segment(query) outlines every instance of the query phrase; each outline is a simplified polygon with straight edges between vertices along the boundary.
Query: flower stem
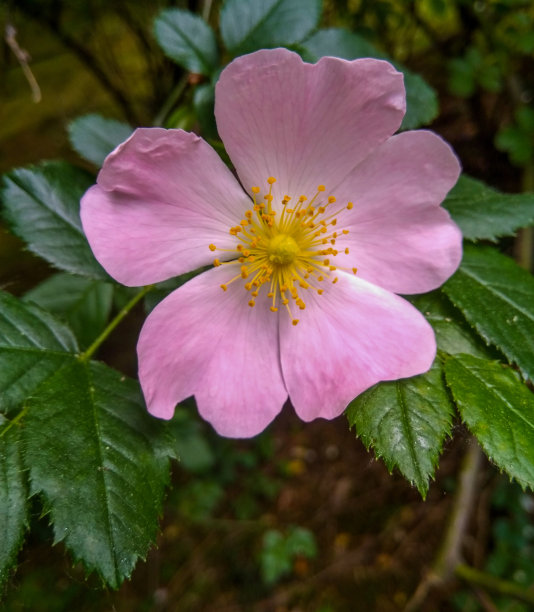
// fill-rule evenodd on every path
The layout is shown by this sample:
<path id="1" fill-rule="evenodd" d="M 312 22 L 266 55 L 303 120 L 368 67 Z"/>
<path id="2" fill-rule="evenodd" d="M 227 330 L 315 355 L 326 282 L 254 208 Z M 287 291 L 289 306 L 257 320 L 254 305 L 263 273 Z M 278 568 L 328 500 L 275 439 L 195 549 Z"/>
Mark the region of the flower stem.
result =
<path id="1" fill-rule="evenodd" d="M 84 362 L 90 359 L 100 346 L 139 301 L 143 299 L 154 287 L 154 285 L 149 285 L 145 287 L 130 300 L 116 315 L 102 332 L 89 347 L 89 348 L 78 357 L 80 361 Z"/>

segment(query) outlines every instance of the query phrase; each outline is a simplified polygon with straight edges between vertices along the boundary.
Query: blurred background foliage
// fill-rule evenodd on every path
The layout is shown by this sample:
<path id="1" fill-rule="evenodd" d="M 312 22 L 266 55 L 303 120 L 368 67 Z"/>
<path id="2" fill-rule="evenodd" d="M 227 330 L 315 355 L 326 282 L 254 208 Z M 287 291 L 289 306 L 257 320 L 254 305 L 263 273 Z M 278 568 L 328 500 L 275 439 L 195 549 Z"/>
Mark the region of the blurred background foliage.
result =
<path id="1" fill-rule="evenodd" d="M 37 505 L 33 510 L 31 539 L 21 556 L 21 566 L 10 582 L 5 610 L 230 610 L 401 611 L 435 555 L 457 485 L 459 462 L 468 438 L 460 426 L 447 447 L 426 502 L 399 476 L 390 477 L 383 464 L 373 461 L 342 421 L 300 427 L 291 414 L 285 414 L 269 432 L 250 442 L 223 441 L 183 409 L 174 423 L 181 461 L 175 467 L 158 546 L 119 592 L 102 591 L 96 577 L 85 578 L 83 569 L 72 565 L 59 546 L 50 550 L 51 532 Z M 194 11 L 215 27 L 223 4 L 215 0 L 181 2 L 121 0 L 7 0 L 0 7 L 4 38 L 0 51 L 0 171 L 50 158 L 65 158 L 94 172 L 95 167 L 78 157 L 69 142 L 67 125 L 78 116 L 94 112 L 135 125 L 191 128 L 213 139 L 211 77 L 182 69 L 165 55 L 154 37 L 153 21 L 161 10 L 174 7 Z M 382 53 L 420 75 L 438 94 L 440 112 L 430 126 L 453 144 L 467 173 L 505 191 L 534 190 L 534 6 L 531 0 L 324 0 L 321 28 L 346 28 Z M 534 579 L 534 499 L 485 464 L 479 474 L 477 502 L 464 546 L 470 564 L 491 574 L 529 587 Z M 49 273 L 45 264 L 22 250 L 19 241 L 3 232 L 0 244 L 0 284 L 19 294 Z M 424 610 L 529 612 L 528 604 L 504 596 L 491 601 L 484 592 L 456 583 L 446 592 L 437 591 L 426 601 Z M 141 313 L 107 350 L 109 361 L 127 373 L 135 373 L 132 349 Z M 222 65 L 232 58 L 218 39 Z M 130 337 L 132 347 L 122 345 Z"/>

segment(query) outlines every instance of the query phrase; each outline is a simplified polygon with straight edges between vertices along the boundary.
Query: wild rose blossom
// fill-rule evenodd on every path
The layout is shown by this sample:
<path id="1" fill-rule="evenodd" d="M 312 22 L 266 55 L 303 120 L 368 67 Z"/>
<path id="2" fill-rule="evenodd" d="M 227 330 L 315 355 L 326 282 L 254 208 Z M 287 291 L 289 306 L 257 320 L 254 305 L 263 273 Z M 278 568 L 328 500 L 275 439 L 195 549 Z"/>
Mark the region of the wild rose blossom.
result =
<path id="1" fill-rule="evenodd" d="M 82 198 L 82 223 L 96 257 L 115 280 L 131 287 L 156 283 L 206 265 L 214 265 L 166 297 L 147 318 L 138 342 L 139 375 L 149 412 L 158 417 L 170 419 L 177 403 L 194 394 L 200 414 L 223 436 L 250 437 L 262 431 L 280 411 L 288 397 L 301 419 L 336 418 L 353 398 L 377 382 L 412 376 L 427 371 L 437 351 L 433 331 L 423 316 L 398 294 L 424 293 L 441 285 L 456 269 L 461 258 L 461 233 L 440 204 L 457 179 L 460 166 L 449 146 L 431 131 L 411 131 L 395 135 L 405 112 L 403 77 L 388 62 L 371 59 L 348 61 L 326 56 L 313 66 L 286 49 L 263 50 L 234 60 L 222 73 L 216 89 L 215 111 L 218 129 L 241 184 L 204 140 L 183 130 L 139 129 L 107 157 L 96 183 Z"/>

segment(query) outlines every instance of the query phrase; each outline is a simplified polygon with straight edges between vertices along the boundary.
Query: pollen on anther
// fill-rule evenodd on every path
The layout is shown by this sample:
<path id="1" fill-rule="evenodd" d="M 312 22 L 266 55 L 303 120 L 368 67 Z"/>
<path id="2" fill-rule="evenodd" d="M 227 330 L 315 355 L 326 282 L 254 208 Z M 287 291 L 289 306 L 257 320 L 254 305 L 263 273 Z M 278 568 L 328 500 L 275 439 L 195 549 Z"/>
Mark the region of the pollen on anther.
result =
<path id="1" fill-rule="evenodd" d="M 328 202 L 330 203 L 334 203 L 336 202 L 336 198 L 333 196 L 329 196 L 328 198 Z"/>
<path id="2" fill-rule="evenodd" d="M 271 185 L 275 183 L 276 182 L 276 178 L 271 176 L 267 179 L 267 183 Z"/>
<path id="3" fill-rule="evenodd" d="M 355 267 L 353 267 L 352 270 L 355 275 L 357 272 L 357 268 Z"/>
<path id="4" fill-rule="evenodd" d="M 348 202 L 347 206 L 345 207 L 349 210 L 351 210 L 353 208 L 353 204 L 352 202 Z"/>
<path id="5" fill-rule="evenodd" d="M 251 189 L 251 190 L 254 194 L 258 194 L 260 192 L 260 188 L 257 186 L 253 186 Z"/>
<path id="6" fill-rule="evenodd" d="M 292 323 L 295 327 L 298 323 L 300 321 L 297 319 L 293 319 L 292 322 Z"/>
<path id="7" fill-rule="evenodd" d="M 217 247 L 213 244 L 211 244 L 210 243 L 209 248 L 211 251 L 215 251 Z"/>
<path id="8" fill-rule="evenodd" d="M 317 187 L 317 191 L 322 192 L 324 192 L 326 188 L 325 187 L 325 186 L 321 184 Z"/>
<path id="9" fill-rule="evenodd" d="M 277 312 L 278 310 L 278 308 L 274 306 L 271 306 L 270 309 L 272 312 Z"/>
<path id="10" fill-rule="evenodd" d="M 221 264 L 220 260 L 216 258 L 215 260 L 214 258 L 213 265 L 216 267 L 220 266 Z"/>
<path id="11" fill-rule="evenodd" d="M 255 301 L 254 300 L 250 300 L 248 303 L 248 304 L 250 307 L 254 307 L 255 303 Z"/>
<path id="12" fill-rule="evenodd" d="M 227 291 L 227 285 L 223 284 L 221 284 L 220 287 L 223 291 Z"/>

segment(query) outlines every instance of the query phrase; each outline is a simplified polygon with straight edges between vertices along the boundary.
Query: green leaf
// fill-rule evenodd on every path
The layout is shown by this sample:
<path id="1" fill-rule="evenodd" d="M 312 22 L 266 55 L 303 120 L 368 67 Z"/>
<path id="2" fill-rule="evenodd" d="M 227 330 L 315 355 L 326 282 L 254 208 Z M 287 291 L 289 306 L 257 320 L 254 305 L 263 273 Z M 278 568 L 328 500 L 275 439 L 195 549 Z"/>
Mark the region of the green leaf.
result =
<path id="1" fill-rule="evenodd" d="M 466 322 L 461 312 L 453 306 L 449 300 L 440 290 L 428 293 L 409 299 L 425 316 L 432 326 L 435 332 L 438 350 L 450 354 L 466 353 L 481 357 L 488 357 L 488 349 L 479 337 L 475 335 L 473 331 Z"/>
<path id="2" fill-rule="evenodd" d="M 0 292 L 0 411 L 6 415 L 19 408 L 26 398 L 34 392 L 40 384 L 50 376 L 69 359 L 69 354 L 79 350 L 76 341 L 69 329 L 35 305 L 24 303 L 7 293 Z"/>
<path id="3" fill-rule="evenodd" d="M 76 560 L 82 561 L 88 570 L 96 570 L 111 587 L 116 588 L 130 575 L 138 558 L 144 557 L 157 532 L 159 516 L 161 512 L 164 487 L 168 480 L 168 461 L 165 447 L 160 441 L 162 424 L 146 413 L 137 385 L 106 366 L 95 362 L 87 363 L 74 359 L 44 383 L 29 401 L 24 425 L 25 459 L 30 471 L 31 494 L 41 493 L 54 527 L 55 542 L 64 541 Z"/>
<path id="4" fill-rule="evenodd" d="M 506 194 L 498 191 L 475 179 L 462 175 L 456 185 L 450 192 L 443 204 L 462 231 L 465 238 L 469 240 L 488 240 L 495 241 L 500 237 L 513 235 L 520 228 L 534 224 L 534 193 L 514 194 Z"/>
<path id="5" fill-rule="evenodd" d="M 219 61 L 217 45 L 214 32 L 208 24 L 200 17 L 186 10 L 174 9 L 168 9 L 160 12 L 154 22 L 154 30 L 157 41 L 167 56 L 190 72 L 205 75 L 210 75 L 217 69 Z"/>
<path id="6" fill-rule="evenodd" d="M 372 446 L 377 456 L 382 458 L 390 471 L 396 466 L 406 478 L 417 487 L 421 495 L 425 497 L 445 437 L 450 434 L 453 410 L 443 381 L 440 363 L 435 363 L 429 372 L 412 378 L 389 382 L 379 383 L 356 398 L 349 406 L 346 412 L 350 425 L 355 427 L 357 435 L 361 438 L 367 448 Z"/>
<path id="7" fill-rule="evenodd" d="M 364 38 L 343 28 L 320 29 L 298 46 L 303 49 L 305 58 L 309 61 L 316 61 L 321 57 L 328 55 L 350 60 L 368 57 L 387 60 L 394 65 L 396 69 L 404 73 L 407 101 L 407 110 L 400 129 L 412 129 L 430 122 L 438 115 L 438 104 L 436 92 L 418 75 L 412 72 L 400 64 L 392 62 L 385 54 Z"/>
<path id="8" fill-rule="evenodd" d="M 76 335 L 82 348 L 87 348 L 96 337 L 104 328 L 108 320 L 112 305 L 113 297 L 113 286 L 109 283 L 71 275 L 64 273 L 59 273 L 47 279 L 33 289 L 26 293 L 23 299 L 27 301 L 31 301 L 65 320 Z"/>
<path id="9" fill-rule="evenodd" d="M 5 216 L 14 233 L 25 241 L 31 251 L 42 257 L 56 267 L 65 271 L 93 278 L 109 280 L 108 276 L 95 259 L 83 232 L 79 214 L 80 199 L 88 188 L 93 184 L 94 180 L 88 173 L 65 162 L 47 162 L 37 167 L 16 169 L 4 176 L 1 196 L 4 204 Z"/>
<path id="10" fill-rule="evenodd" d="M 266 531 L 263 537 L 262 548 L 260 556 L 262 579 L 265 584 L 272 584 L 276 582 L 285 575 L 290 573 L 292 568 L 294 559 L 299 556 L 309 558 L 315 557 L 317 553 L 317 547 L 314 535 L 307 529 L 300 527 L 292 527 L 287 535 L 286 535 L 275 529 L 270 529 Z"/>
<path id="11" fill-rule="evenodd" d="M 439 112 L 438 100 L 436 91 L 419 75 L 411 71 L 399 64 L 394 64 L 396 68 L 404 73 L 404 80 L 406 91 L 406 112 L 401 125 L 401 130 L 410 130 L 428 124 L 436 118 Z"/>
<path id="12" fill-rule="evenodd" d="M 501 469 L 514 478 L 524 487 L 534 488 L 534 396 L 515 372 L 499 363 L 476 358 L 468 355 L 461 355 L 447 359 L 445 366 L 446 380 L 463 419 L 469 428 L 479 441 L 487 455 Z"/>
<path id="13" fill-rule="evenodd" d="M 127 124 L 113 119 L 109 119 L 97 114 L 90 114 L 80 117 L 71 122 L 68 127 L 69 140 L 74 150 L 83 158 L 100 167 L 107 155 L 132 134 L 133 128 Z"/>
<path id="14" fill-rule="evenodd" d="M 455 305 L 462 311 L 466 319 L 488 343 L 497 347 L 508 359 L 511 363 L 516 363 L 524 375 L 534 381 L 534 278 L 511 259 L 490 248 L 469 246 L 465 249 L 462 263 L 458 271 L 442 288 Z"/>
<path id="15" fill-rule="evenodd" d="M 366 57 L 375 57 L 381 59 L 385 59 L 385 54 L 381 53 L 375 46 L 363 37 L 353 33 L 345 28 L 330 28 L 319 30 L 300 44 L 299 46 L 305 50 L 311 61 L 315 61 L 324 56 L 329 56 L 338 57 L 349 60 Z"/>
<path id="16" fill-rule="evenodd" d="M 28 495 L 24 470 L 19 442 L 19 430 L 17 426 L 11 427 L 8 421 L 0 415 L 0 589 L 5 582 L 11 569 L 15 563 L 17 554 L 22 544 L 28 521 L 27 499 Z"/>
<path id="17" fill-rule="evenodd" d="M 193 105 L 196 116 L 200 124 L 203 136 L 207 139 L 219 139 L 214 113 L 215 90 L 212 84 L 204 84 L 196 87 L 193 99 Z"/>
<path id="18" fill-rule="evenodd" d="M 294 44 L 304 39 L 317 27 L 321 14 L 321 0 L 249 0 L 245 3 L 241 0 L 226 0 L 221 10 L 220 19 L 220 29 L 222 38 L 228 50 L 234 55 L 246 54 L 262 48 L 269 48 Z"/>

